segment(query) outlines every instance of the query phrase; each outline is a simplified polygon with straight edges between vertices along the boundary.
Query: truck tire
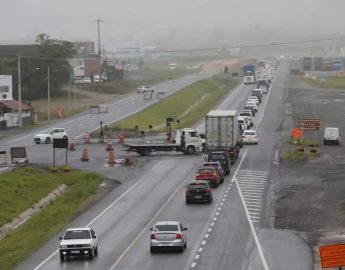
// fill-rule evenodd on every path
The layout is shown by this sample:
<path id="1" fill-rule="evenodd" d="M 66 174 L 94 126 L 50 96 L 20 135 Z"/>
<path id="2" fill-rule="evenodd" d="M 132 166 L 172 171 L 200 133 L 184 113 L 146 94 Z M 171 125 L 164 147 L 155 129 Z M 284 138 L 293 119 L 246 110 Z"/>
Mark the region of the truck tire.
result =
<path id="1" fill-rule="evenodd" d="M 194 154 L 195 153 L 195 149 L 194 146 L 188 146 L 186 150 L 186 153 L 189 154 Z"/>
<path id="2" fill-rule="evenodd" d="M 141 155 L 146 156 L 150 156 L 151 154 L 151 149 L 147 149 L 149 148 L 143 150 L 143 154 Z"/>

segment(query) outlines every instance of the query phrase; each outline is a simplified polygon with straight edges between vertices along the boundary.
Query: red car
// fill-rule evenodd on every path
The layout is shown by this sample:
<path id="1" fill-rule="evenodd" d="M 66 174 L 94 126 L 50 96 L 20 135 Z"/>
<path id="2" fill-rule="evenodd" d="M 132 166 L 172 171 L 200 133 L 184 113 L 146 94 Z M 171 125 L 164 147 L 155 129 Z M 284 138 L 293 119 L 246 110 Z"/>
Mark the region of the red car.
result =
<path id="1" fill-rule="evenodd" d="M 220 161 L 205 161 L 203 165 L 203 167 L 214 167 L 217 171 L 218 174 L 220 178 L 220 183 L 222 184 L 224 181 L 224 177 L 225 173 L 224 170 L 219 162 Z"/>
<path id="2" fill-rule="evenodd" d="M 214 187 L 218 187 L 220 184 L 220 177 L 217 171 L 214 167 L 201 167 L 203 168 L 199 168 L 196 172 L 196 180 L 205 180 L 209 181 L 210 186 Z"/>

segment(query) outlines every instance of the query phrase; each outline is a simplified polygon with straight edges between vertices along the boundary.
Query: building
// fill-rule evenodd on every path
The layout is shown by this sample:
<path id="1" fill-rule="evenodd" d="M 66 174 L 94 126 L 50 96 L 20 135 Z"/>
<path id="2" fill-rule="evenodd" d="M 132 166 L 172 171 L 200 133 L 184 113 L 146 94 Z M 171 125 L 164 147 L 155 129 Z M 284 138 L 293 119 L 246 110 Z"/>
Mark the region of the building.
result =
<path id="1" fill-rule="evenodd" d="M 13 127 L 19 127 L 19 102 L 13 99 L 12 75 L 0 75 L 0 129 L 5 129 Z M 32 123 L 32 108 L 25 104 L 21 104 L 22 110 L 22 120 L 23 124 L 27 124 Z"/>

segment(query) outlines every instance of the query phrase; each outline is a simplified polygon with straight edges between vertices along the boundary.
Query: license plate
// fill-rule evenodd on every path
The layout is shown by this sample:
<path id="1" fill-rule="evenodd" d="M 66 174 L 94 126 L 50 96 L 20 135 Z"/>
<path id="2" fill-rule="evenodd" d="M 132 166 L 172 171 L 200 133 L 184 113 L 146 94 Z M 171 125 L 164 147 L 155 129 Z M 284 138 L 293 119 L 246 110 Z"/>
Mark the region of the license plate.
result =
<path id="1" fill-rule="evenodd" d="M 201 199 L 203 197 L 201 196 L 196 196 L 193 198 L 197 199 Z"/>
<path id="2" fill-rule="evenodd" d="M 78 251 L 71 251 L 71 254 L 77 254 L 81 253 L 77 250 Z"/>

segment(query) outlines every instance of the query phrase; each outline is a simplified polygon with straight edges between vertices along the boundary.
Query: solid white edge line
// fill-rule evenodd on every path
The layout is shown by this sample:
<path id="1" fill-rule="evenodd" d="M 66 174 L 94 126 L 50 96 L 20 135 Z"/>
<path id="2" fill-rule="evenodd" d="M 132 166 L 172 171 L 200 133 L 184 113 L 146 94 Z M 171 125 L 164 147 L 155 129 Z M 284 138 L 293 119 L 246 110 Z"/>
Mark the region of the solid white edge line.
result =
<path id="1" fill-rule="evenodd" d="M 119 197 L 114 201 L 98 215 L 88 223 L 85 227 L 89 227 L 90 226 L 102 216 L 112 207 L 118 202 L 133 189 L 143 181 L 149 173 L 159 165 L 162 161 L 160 161 L 144 176 L 136 183 L 128 189 Z M 57 249 L 49 256 L 37 266 L 33 269 L 36 270 L 40 269 L 44 264 L 45 264 L 54 256 L 59 252 L 59 249 Z"/>

